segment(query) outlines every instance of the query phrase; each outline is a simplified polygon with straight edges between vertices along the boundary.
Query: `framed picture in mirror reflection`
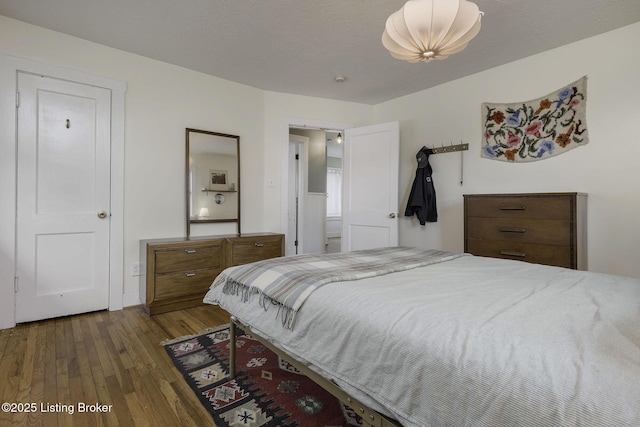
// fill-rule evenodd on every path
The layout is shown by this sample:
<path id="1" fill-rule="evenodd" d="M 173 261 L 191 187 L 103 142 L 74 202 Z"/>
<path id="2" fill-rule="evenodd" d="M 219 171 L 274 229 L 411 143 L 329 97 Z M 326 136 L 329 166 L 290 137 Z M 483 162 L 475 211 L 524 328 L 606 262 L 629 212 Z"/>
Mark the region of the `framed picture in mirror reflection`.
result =
<path id="1" fill-rule="evenodd" d="M 211 169 L 210 171 L 209 190 L 217 190 L 219 191 L 224 190 L 228 190 L 228 184 L 227 179 L 228 171 L 224 170 L 215 170 Z"/>

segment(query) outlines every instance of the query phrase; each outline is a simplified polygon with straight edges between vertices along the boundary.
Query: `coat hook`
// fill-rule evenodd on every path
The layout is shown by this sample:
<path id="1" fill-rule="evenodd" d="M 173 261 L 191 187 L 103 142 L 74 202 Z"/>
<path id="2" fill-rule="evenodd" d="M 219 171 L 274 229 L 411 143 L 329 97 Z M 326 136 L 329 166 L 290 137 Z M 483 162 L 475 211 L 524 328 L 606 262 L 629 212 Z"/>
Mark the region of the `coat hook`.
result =
<path id="1" fill-rule="evenodd" d="M 68 119 L 66 119 L 66 127 L 67 129 L 70 128 L 70 120 Z"/>
<path id="2" fill-rule="evenodd" d="M 447 153 L 452 152 L 464 151 L 468 150 L 468 145 L 462 142 L 458 145 L 454 145 L 451 141 L 448 146 L 445 147 L 443 143 L 440 143 L 440 147 L 434 144 L 431 149 L 433 154 Z M 427 147 L 422 147 L 425 148 Z"/>

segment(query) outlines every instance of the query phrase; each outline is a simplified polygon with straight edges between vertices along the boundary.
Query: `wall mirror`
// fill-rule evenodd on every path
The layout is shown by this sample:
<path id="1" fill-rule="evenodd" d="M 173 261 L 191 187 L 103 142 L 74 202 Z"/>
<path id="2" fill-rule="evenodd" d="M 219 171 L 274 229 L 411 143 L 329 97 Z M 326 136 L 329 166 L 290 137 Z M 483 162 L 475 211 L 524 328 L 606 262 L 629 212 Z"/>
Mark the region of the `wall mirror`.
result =
<path id="1" fill-rule="evenodd" d="M 240 185 L 239 136 L 186 128 L 186 196 L 187 238 L 191 236 L 192 228 L 200 224 L 237 222 L 237 233 L 240 234 Z"/>

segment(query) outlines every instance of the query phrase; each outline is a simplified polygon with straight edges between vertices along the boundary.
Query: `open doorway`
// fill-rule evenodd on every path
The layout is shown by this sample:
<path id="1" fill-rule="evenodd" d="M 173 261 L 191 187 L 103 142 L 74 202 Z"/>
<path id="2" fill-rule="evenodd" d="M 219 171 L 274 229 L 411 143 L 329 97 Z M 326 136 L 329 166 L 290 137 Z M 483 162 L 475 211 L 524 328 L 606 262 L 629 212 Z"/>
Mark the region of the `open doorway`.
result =
<path id="1" fill-rule="evenodd" d="M 399 122 L 392 122 L 355 128 L 351 125 L 346 124 L 309 121 L 306 125 L 304 119 L 283 119 L 281 125 L 283 148 L 284 153 L 289 152 L 289 136 L 292 129 L 332 131 L 340 132 L 344 138 L 342 168 L 343 172 L 342 189 L 340 252 L 379 247 L 398 246 L 398 236 Z M 301 198 L 304 204 L 299 214 L 305 225 L 299 228 L 299 238 L 305 242 L 302 248 L 298 247 L 298 253 L 318 253 L 327 250 L 324 245 L 326 226 L 326 134 L 323 139 L 324 160 L 325 164 L 324 197 L 314 197 L 315 202 L 324 200 L 325 205 L 323 209 L 312 207 L 307 193 Z M 281 186 L 281 229 L 286 232 L 285 238 L 288 242 L 293 237 L 288 233 L 289 191 L 287 184 Z M 288 156 L 282 156 L 282 183 L 289 182 L 289 168 Z M 320 248 L 308 245 L 310 236 L 316 239 L 321 229 L 320 240 L 322 244 Z M 300 192 L 311 193 L 308 186 Z"/>
<path id="2" fill-rule="evenodd" d="M 338 135 L 342 136 L 342 130 L 289 126 L 287 197 L 287 235 L 284 252 L 288 255 L 310 253 L 340 252 L 342 187 L 341 174 L 342 167 L 341 162 L 342 153 L 341 144 Z"/>
<path id="3" fill-rule="evenodd" d="M 297 254 L 326 252 L 326 215 L 327 192 L 326 188 L 327 158 L 327 139 L 326 132 L 340 133 L 344 137 L 344 130 L 352 128 L 353 124 L 341 122 L 330 122 L 321 120 L 294 118 L 283 118 L 281 122 L 282 148 L 282 153 L 288 153 L 290 149 L 290 135 L 302 134 L 306 131 L 313 131 L 318 137 L 313 141 L 309 140 L 309 149 L 301 156 L 299 169 L 303 177 L 297 182 L 303 182 L 310 174 L 313 178 L 313 183 L 310 188 L 308 182 L 302 183 L 297 207 L 299 220 L 297 226 Z M 290 196 L 290 188 L 289 183 L 292 175 L 296 176 L 295 167 L 290 164 L 289 156 L 285 155 L 282 157 L 281 170 L 281 229 L 285 234 L 285 255 L 291 255 L 295 253 L 291 251 L 292 243 L 296 241 L 296 236 L 291 230 L 289 222 L 290 217 L 289 213 L 297 208 Z M 310 171 L 302 172 L 303 167 L 314 168 Z M 306 155 L 306 159 L 301 158 Z"/>

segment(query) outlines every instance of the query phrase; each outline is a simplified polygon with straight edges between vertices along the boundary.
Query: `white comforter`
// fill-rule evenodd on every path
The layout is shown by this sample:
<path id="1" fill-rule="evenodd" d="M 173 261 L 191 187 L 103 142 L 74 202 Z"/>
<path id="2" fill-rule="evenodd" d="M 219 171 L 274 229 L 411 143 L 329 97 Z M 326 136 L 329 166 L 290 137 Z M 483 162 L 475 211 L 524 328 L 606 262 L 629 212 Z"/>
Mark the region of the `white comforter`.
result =
<path id="1" fill-rule="evenodd" d="M 256 300 L 244 304 L 238 296 L 223 295 L 221 287 L 211 288 L 204 302 L 218 304 L 286 351 L 337 383 L 348 392 L 370 406 L 397 419 L 405 426 L 424 427 L 552 427 L 569 426 L 640 427 L 640 280 L 488 258 L 466 256 L 448 262 L 364 280 L 328 284 L 315 291 L 306 301 L 299 313 L 294 330 L 283 328 L 274 308 L 265 312 Z"/>

